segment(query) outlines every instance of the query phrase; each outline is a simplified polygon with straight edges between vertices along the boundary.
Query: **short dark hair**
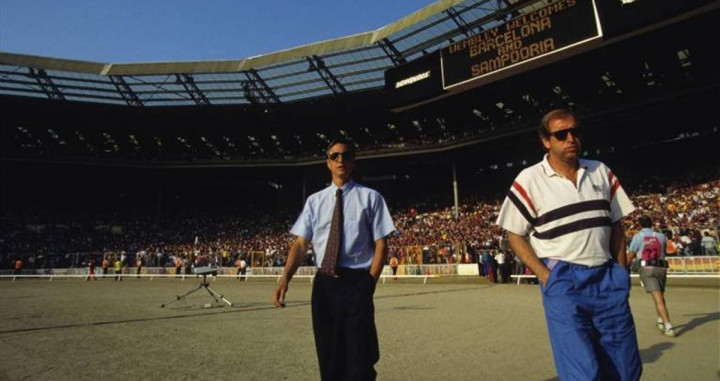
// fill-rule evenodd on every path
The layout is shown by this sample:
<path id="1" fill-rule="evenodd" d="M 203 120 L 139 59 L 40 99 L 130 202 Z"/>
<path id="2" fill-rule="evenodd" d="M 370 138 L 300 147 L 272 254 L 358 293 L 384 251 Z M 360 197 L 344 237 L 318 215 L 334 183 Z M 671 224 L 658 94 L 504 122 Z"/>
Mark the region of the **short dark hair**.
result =
<path id="1" fill-rule="evenodd" d="M 330 150 L 334 145 L 339 144 L 343 144 L 347 146 L 348 147 L 348 151 L 354 154 L 356 153 L 356 150 L 354 145 L 347 139 L 343 137 L 339 137 L 334 139 L 328 144 L 328 145 L 326 149 L 326 154 L 329 154 Z"/>
<path id="2" fill-rule="evenodd" d="M 648 228 L 652 227 L 652 222 L 649 216 L 645 215 L 642 215 L 638 220 L 639 225 L 644 228 Z"/>
<path id="3" fill-rule="evenodd" d="M 548 138 L 550 136 L 549 123 L 551 120 L 558 119 L 564 119 L 570 117 L 572 117 L 579 125 L 580 121 L 576 114 L 569 110 L 565 109 L 554 109 L 545 114 L 541 120 L 538 131 L 538 134 L 542 137 Z"/>

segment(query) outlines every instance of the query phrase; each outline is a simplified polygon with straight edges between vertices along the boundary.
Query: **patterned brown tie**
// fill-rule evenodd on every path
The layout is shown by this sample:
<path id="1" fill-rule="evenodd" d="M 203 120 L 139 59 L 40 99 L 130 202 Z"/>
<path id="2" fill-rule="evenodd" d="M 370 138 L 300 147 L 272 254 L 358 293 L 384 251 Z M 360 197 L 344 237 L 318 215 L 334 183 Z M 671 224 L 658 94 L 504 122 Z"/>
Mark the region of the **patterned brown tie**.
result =
<path id="1" fill-rule="evenodd" d="M 337 259 L 340 251 L 341 237 L 343 222 L 342 189 L 338 187 L 335 197 L 335 205 L 328 239 L 325 252 L 320 271 L 325 274 L 331 275 L 335 275 L 335 271 L 337 263 Z"/>

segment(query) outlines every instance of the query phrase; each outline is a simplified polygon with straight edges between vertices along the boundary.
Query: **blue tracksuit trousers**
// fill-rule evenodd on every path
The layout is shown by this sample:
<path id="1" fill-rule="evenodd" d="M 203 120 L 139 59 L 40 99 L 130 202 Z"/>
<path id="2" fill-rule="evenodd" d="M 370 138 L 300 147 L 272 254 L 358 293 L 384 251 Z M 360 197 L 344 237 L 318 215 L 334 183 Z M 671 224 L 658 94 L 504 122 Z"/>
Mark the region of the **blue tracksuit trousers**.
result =
<path id="1" fill-rule="evenodd" d="M 612 259 L 601 266 L 591 267 L 560 261 L 543 259 L 551 272 L 546 284 L 541 286 L 543 302 L 556 369 L 560 380 L 577 380 L 581 381 L 596 380 L 619 380 L 626 381 L 639 379 L 642 372 L 642 365 L 639 353 L 634 323 L 628 301 L 630 285 L 629 273 Z"/>

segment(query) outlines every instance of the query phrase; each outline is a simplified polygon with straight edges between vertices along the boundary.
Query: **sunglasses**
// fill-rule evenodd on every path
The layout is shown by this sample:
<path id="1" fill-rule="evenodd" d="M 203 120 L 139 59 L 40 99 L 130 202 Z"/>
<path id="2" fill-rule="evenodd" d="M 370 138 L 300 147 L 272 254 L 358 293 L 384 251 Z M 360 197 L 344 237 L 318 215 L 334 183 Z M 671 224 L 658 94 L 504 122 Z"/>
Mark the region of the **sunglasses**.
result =
<path id="1" fill-rule="evenodd" d="M 328 158 L 333 161 L 335 161 L 340 157 L 345 160 L 351 160 L 355 159 L 355 153 L 354 153 L 350 151 L 347 151 L 343 152 L 333 152 L 329 154 L 328 153 Z"/>
<path id="2" fill-rule="evenodd" d="M 580 129 L 577 127 L 572 127 L 574 128 L 570 128 L 557 131 L 553 132 L 546 132 L 546 136 L 550 137 L 551 136 L 555 137 L 558 141 L 565 141 L 567 138 L 569 133 L 572 133 L 573 137 L 578 138 L 580 138 Z"/>

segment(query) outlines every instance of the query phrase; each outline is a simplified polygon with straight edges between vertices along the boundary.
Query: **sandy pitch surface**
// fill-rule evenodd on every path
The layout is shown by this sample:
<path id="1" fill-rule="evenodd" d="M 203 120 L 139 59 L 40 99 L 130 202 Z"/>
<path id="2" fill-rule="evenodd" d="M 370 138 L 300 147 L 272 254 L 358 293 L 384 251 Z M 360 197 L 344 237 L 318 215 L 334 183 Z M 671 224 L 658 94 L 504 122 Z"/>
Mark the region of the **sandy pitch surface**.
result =
<path id="1" fill-rule="evenodd" d="M 203 289 L 162 309 L 159 305 L 197 286 L 198 279 L 126 279 L 122 282 L 67 280 L 21 280 L 0 282 L 0 380 L 20 380 L 159 379 L 163 380 L 228 379 L 259 380 L 319 380 L 310 317 L 310 282 L 301 278 L 292 282 L 285 309 L 272 308 L 270 301 L 276 282 L 266 280 L 243 283 L 233 279 L 217 278 L 210 286 L 236 305 L 206 308 L 213 301 Z M 556 380 L 539 291 L 536 286 L 511 284 L 495 285 L 474 278 L 460 281 L 429 282 L 424 285 L 417 281 L 391 281 L 377 286 L 375 302 L 382 360 L 376 365 L 379 380 Z M 631 300 L 644 367 L 643 380 L 711 380 L 720 378 L 720 287 L 673 287 L 665 294 L 678 337 L 666 338 L 654 328 L 655 314 L 651 298 L 634 285 Z"/>

